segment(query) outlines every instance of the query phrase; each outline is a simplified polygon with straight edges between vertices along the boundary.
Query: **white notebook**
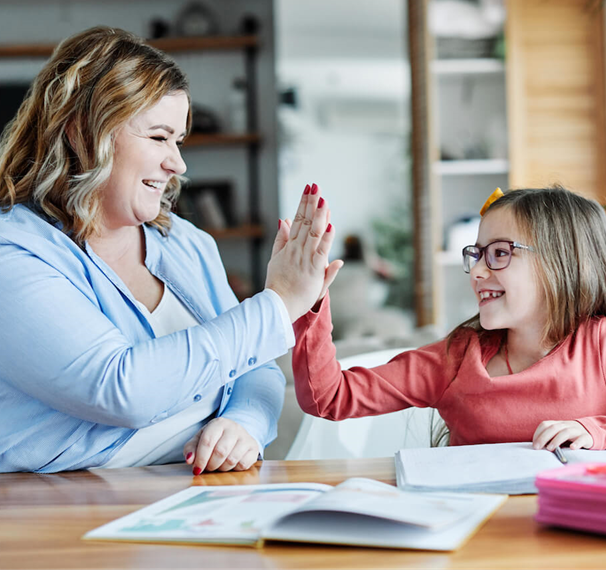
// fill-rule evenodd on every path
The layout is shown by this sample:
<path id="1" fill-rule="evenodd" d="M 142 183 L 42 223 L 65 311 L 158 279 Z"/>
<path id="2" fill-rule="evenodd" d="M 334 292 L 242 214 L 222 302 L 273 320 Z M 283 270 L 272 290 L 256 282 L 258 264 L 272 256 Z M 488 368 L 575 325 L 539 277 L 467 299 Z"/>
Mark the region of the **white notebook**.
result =
<path id="1" fill-rule="evenodd" d="M 448 447 L 403 449 L 396 453 L 395 459 L 398 488 L 406 490 L 428 490 L 470 492 L 484 492 L 504 494 L 524 494 L 537 493 L 535 478 L 539 472 L 564 466 L 553 453 L 547 450 L 534 450 L 531 443 L 503 443 Z M 569 463 L 588 462 L 606 462 L 606 451 L 588 450 L 574 450 L 563 448 L 563 452 Z"/>

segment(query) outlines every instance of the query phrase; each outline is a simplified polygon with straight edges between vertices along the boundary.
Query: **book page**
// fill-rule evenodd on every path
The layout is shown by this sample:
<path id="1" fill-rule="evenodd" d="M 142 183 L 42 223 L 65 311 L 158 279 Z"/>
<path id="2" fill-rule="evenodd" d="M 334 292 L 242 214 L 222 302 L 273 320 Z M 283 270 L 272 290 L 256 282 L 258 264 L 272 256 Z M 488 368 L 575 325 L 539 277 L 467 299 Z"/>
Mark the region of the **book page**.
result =
<path id="1" fill-rule="evenodd" d="M 473 497 L 461 494 L 431 494 L 407 493 L 385 483 L 363 478 L 351 478 L 333 489 L 298 507 L 293 513 L 316 511 L 331 511 L 357 514 L 392 520 L 429 528 L 436 528 L 453 523 L 471 513 L 474 501 Z"/>
<path id="2" fill-rule="evenodd" d="M 473 534 L 505 501 L 508 496 L 501 496 L 482 494 L 434 494 L 448 501 L 452 498 L 461 498 L 469 501 L 469 512 L 462 517 L 440 528 L 430 528 L 367 515 L 335 511 L 318 511 L 296 512 L 282 518 L 266 530 L 263 535 L 265 539 L 270 540 L 391 548 L 401 548 L 442 551 L 448 551 L 460 548 Z M 424 495 L 420 493 L 411 493 L 410 498 L 422 499 Z M 318 497 L 332 495 L 335 490 Z"/>
<path id="3" fill-rule="evenodd" d="M 401 461 L 406 485 L 443 489 L 468 485 L 493 483 L 498 484 L 515 480 L 533 478 L 541 471 L 562 466 L 554 453 L 546 450 L 536 450 L 528 443 L 507 443 L 400 450 L 397 456 Z"/>
<path id="4" fill-rule="evenodd" d="M 203 542 L 253 544 L 258 540 L 262 530 L 277 519 L 327 490 L 331 490 L 331 486 L 309 483 L 206 487 L 192 487 L 86 534 L 85 539 L 107 539 L 114 540 Z"/>
<path id="5" fill-rule="evenodd" d="M 564 448 L 562 451 L 569 463 L 588 463 L 593 462 L 606 463 L 606 450 L 593 450 L 579 449 L 575 450 Z"/>

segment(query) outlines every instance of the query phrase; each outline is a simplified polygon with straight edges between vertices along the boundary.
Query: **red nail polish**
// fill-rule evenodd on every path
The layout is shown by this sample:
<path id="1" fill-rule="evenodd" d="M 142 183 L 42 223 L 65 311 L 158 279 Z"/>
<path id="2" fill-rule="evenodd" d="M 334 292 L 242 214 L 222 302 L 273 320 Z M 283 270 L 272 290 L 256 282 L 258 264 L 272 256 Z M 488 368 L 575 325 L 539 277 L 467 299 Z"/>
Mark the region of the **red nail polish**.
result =
<path id="1" fill-rule="evenodd" d="M 196 466 L 193 470 L 193 474 L 197 476 L 198 475 L 200 475 L 202 471 L 201 468 L 197 467 Z"/>
<path id="2" fill-rule="evenodd" d="M 280 229 L 281 225 L 281 220 L 279 219 L 278 225 L 278 229 Z"/>
<path id="3" fill-rule="evenodd" d="M 310 193 L 310 189 L 309 185 L 306 185 L 305 189 L 304 190 L 304 194 L 306 195 Z"/>
<path id="4" fill-rule="evenodd" d="M 311 193 L 312 195 L 316 194 L 318 190 L 318 186 L 314 183 L 311 188 Z"/>
<path id="5" fill-rule="evenodd" d="M 333 224 L 329 223 L 326 230 L 327 233 L 331 231 L 332 227 L 332 225 Z"/>
<path id="6" fill-rule="evenodd" d="M 186 457 L 186 461 L 190 460 L 190 459 L 193 455 L 193 453 L 191 452 L 189 452 Z"/>
<path id="7" fill-rule="evenodd" d="M 321 208 L 324 204 L 325 202 L 323 197 L 321 197 L 318 202 L 318 208 Z"/>

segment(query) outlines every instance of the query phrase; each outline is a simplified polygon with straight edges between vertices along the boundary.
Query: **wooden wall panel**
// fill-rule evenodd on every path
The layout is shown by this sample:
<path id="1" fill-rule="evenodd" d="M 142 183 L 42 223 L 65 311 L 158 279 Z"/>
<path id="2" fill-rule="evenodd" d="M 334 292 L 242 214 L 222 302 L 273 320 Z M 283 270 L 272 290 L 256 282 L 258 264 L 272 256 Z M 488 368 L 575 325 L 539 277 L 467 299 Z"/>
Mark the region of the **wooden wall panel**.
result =
<path id="1" fill-rule="evenodd" d="M 604 84 L 603 14 L 599 3 L 582 0 L 507 0 L 507 88 L 510 154 L 510 187 L 538 187 L 559 183 L 606 205 L 606 134 Z"/>

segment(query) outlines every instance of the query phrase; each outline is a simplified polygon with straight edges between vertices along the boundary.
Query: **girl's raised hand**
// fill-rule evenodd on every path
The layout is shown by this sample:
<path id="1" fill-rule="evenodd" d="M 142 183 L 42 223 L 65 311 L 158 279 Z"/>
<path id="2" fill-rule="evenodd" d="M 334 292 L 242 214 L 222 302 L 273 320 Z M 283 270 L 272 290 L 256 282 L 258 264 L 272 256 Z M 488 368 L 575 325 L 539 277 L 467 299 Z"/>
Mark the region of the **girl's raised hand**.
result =
<path id="1" fill-rule="evenodd" d="M 265 287 L 273 290 L 281 297 L 285 304 L 292 322 L 309 311 L 319 298 L 324 295 L 343 263 L 339 260 L 328 264 L 328 256 L 334 237 L 334 229 L 329 222 L 329 212 L 327 202 L 322 198 L 318 187 L 314 183 L 312 187 L 306 186 L 293 223 L 281 221 L 272 252 L 272 256 L 269 263 Z"/>
<path id="2" fill-rule="evenodd" d="M 541 449 L 545 448 L 551 451 L 565 443 L 570 441 L 570 448 L 575 449 L 585 448 L 590 449 L 593 445 L 593 438 L 589 433 L 581 424 L 576 421 L 544 421 L 539 424 L 533 436 L 533 448 L 537 449 Z"/>

